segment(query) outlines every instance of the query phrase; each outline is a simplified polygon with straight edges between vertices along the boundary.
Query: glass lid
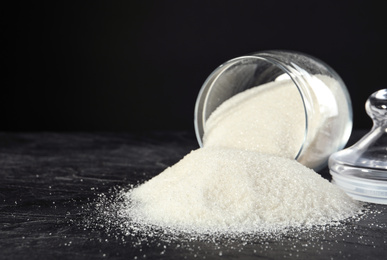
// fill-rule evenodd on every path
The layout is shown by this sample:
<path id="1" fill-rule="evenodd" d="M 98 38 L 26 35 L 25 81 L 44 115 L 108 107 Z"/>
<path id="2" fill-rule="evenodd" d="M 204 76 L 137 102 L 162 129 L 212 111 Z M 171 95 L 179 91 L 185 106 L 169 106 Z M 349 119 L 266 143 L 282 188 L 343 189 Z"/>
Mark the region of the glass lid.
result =
<path id="1" fill-rule="evenodd" d="M 358 200 L 374 203 L 383 204 L 387 204 L 387 89 L 382 89 L 372 94 L 368 99 L 366 103 L 366 111 L 373 121 L 373 126 L 370 132 L 368 133 L 355 144 L 348 148 L 333 154 L 329 160 L 329 166 L 332 177 L 332 182 L 340 187 L 350 196 Z"/>

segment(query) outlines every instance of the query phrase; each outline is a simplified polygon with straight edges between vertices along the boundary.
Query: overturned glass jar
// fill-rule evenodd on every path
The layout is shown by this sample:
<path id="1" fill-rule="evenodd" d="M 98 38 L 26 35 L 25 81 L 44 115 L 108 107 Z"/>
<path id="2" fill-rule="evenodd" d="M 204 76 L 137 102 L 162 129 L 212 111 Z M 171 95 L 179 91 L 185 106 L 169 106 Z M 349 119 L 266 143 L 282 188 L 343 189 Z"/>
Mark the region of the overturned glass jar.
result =
<path id="1" fill-rule="evenodd" d="M 255 150 L 259 152 L 294 158 L 301 163 L 310 168 L 318 170 L 326 166 L 329 156 L 344 147 L 348 140 L 352 129 L 352 110 L 351 101 L 346 87 L 339 75 L 325 63 L 313 57 L 302 53 L 290 51 L 264 51 L 236 58 L 226 62 L 213 71 L 203 84 L 196 101 L 194 119 L 196 136 L 200 146 L 204 147 L 213 145 Z M 250 111 L 242 109 L 244 103 L 253 101 L 249 94 L 245 95 L 247 90 L 256 98 L 255 103 L 250 107 Z M 234 114 L 234 120 L 226 120 L 229 114 Z M 221 108 L 227 103 L 231 103 L 227 108 Z"/>

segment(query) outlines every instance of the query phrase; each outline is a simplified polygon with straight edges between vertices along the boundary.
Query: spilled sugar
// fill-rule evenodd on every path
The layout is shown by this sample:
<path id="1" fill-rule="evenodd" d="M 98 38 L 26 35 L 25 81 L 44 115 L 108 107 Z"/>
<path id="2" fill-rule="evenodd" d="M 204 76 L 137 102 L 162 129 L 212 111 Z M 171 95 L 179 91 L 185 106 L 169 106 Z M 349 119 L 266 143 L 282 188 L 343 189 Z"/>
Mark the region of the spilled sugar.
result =
<path id="1" fill-rule="evenodd" d="M 193 151 L 176 164 L 152 179 L 127 193 L 125 199 L 131 202 L 124 212 L 129 218 L 138 223 L 149 224 L 190 232 L 217 233 L 242 233 L 267 232 L 284 230 L 290 227 L 311 227 L 317 225 L 333 224 L 359 213 L 361 206 L 336 187 L 310 169 L 293 160 L 281 157 L 262 154 L 256 152 L 236 149 L 208 147 Z"/>
<path id="2" fill-rule="evenodd" d="M 143 230 L 152 235 L 155 228 L 192 234 L 225 234 L 229 235 L 242 234 L 277 234 L 292 229 L 306 229 L 318 226 L 335 225 L 342 221 L 360 214 L 362 205 L 348 197 L 345 193 L 313 171 L 294 160 L 304 136 L 305 119 L 298 92 L 284 91 L 289 88 L 289 81 L 276 82 L 246 91 L 225 102 L 209 119 L 205 130 L 204 147 L 191 152 L 180 161 L 150 180 L 119 195 L 119 201 L 114 203 L 115 213 L 111 214 L 111 208 L 107 212 L 121 221 L 119 225 L 138 235 Z M 325 150 L 319 149 L 318 145 L 327 145 L 323 136 L 319 136 L 318 131 L 319 124 L 325 124 L 330 115 L 316 114 L 310 125 L 314 139 L 308 144 L 310 149 Z M 328 82 L 329 79 L 319 77 L 319 82 Z M 265 111 L 255 117 L 257 110 Z M 255 134 L 259 128 L 260 136 Z M 273 83 L 277 86 L 271 89 Z"/>

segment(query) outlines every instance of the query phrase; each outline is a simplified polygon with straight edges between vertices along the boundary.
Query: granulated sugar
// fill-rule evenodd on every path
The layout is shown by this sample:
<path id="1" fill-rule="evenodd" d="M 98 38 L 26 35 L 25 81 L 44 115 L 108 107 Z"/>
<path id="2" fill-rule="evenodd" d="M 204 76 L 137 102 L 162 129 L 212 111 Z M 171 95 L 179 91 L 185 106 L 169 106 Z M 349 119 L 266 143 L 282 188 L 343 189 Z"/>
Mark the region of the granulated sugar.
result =
<path id="1" fill-rule="evenodd" d="M 331 224 L 355 215 L 359 213 L 360 205 L 351 199 L 343 192 L 318 175 L 312 170 L 300 164 L 294 160 L 270 155 L 260 154 L 256 152 L 234 149 L 211 147 L 193 151 L 176 164 L 152 179 L 127 193 L 126 200 L 131 201 L 130 206 L 126 208 L 124 213 L 130 219 L 138 223 L 142 223 L 191 232 L 222 233 L 261 232 L 285 230 L 290 227 L 311 227 L 315 225 Z"/>
<path id="2" fill-rule="evenodd" d="M 346 194 L 313 171 L 294 160 L 304 140 L 305 124 L 305 114 L 300 95 L 291 81 L 286 79 L 266 84 L 239 94 L 222 104 L 208 119 L 205 127 L 204 148 L 193 151 L 176 164 L 145 183 L 127 192 L 123 197 L 125 202 L 117 214 L 141 226 L 153 226 L 194 233 L 223 233 L 232 234 L 282 231 L 292 228 L 307 228 L 319 225 L 335 224 L 358 214 L 362 206 L 350 198 Z M 324 150 L 320 145 L 330 145 L 324 138 L 329 138 L 330 134 L 329 129 L 321 135 L 319 126 L 326 123 L 331 115 L 323 113 L 320 107 L 309 122 L 309 133 L 312 137 L 307 144 L 304 162 L 308 162 L 308 149 Z M 316 84 L 334 83 L 328 77 L 319 76 Z M 328 97 L 326 105 L 330 105 Z"/>

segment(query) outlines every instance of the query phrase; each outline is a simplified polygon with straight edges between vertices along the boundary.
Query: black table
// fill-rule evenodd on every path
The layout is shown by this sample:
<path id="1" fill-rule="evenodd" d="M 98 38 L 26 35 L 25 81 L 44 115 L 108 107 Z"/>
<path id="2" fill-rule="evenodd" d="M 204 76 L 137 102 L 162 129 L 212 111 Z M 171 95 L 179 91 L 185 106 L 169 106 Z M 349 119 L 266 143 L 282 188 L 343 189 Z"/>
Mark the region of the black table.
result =
<path id="1" fill-rule="evenodd" d="M 145 234 L 131 235 L 98 225 L 98 216 L 91 210 L 101 194 L 112 194 L 114 188 L 117 190 L 130 184 L 141 183 L 159 173 L 167 167 L 175 163 L 191 150 L 198 148 L 193 132 L 152 132 L 139 134 L 119 133 L 0 133 L 0 175 L 2 179 L 0 186 L 0 221 L 1 225 L 0 240 L 0 259 L 96 259 L 100 258 L 123 259 L 186 259 L 239 258 L 245 259 L 260 258 L 272 259 L 287 258 L 315 259 L 344 258 L 367 259 L 387 259 L 387 206 L 369 204 L 370 212 L 359 221 L 350 222 L 343 227 L 316 231 L 293 233 L 274 238 L 256 236 L 249 239 L 228 238 L 200 239 L 177 239 L 170 241 L 162 237 L 149 237 Z M 366 132 L 354 131 L 349 144 L 355 141 Z M 330 178 L 327 167 L 319 173 L 326 178 Z"/>

